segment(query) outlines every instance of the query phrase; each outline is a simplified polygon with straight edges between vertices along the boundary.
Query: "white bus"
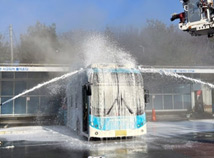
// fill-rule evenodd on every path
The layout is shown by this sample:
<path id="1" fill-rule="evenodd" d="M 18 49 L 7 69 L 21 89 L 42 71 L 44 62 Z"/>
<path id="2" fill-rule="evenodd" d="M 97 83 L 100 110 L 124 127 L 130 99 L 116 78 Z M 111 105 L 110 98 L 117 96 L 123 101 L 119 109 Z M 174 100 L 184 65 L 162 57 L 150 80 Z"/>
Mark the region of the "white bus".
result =
<path id="1" fill-rule="evenodd" d="M 148 99 L 149 95 L 144 93 L 144 87 L 142 75 L 139 70 L 132 66 L 127 65 L 107 64 L 108 65 L 100 64 L 94 64 L 83 70 L 71 78 L 66 90 L 67 104 L 67 126 L 77 131 L 78 134 L 85 136 L 89 139 L 92 138 L 103 138 L 126 137 L 138 136 L 146 133 L 146 126 L 145 103 Z"/>

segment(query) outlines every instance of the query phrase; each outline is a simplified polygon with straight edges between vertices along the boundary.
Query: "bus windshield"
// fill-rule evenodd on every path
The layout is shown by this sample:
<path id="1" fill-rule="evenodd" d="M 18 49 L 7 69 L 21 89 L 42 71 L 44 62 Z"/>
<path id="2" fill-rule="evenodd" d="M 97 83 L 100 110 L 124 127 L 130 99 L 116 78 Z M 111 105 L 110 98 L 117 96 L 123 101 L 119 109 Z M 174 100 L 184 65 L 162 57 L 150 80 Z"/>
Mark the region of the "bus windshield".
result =
<path id="1" fill-rule="evenodd" d="M 109 73 L 104 72 L 106 73 L 94 73 L 93 76 L 92 82 L 93 82 L 92 86 L 91 107 L 91 113 L 92 115 L 101 116 L 121 116 L 136 115 L 143 114 L 144 112 L 144 100 L 143 81 L 142 77 L 140 73 L 117 73 L 113 72 Z"/>

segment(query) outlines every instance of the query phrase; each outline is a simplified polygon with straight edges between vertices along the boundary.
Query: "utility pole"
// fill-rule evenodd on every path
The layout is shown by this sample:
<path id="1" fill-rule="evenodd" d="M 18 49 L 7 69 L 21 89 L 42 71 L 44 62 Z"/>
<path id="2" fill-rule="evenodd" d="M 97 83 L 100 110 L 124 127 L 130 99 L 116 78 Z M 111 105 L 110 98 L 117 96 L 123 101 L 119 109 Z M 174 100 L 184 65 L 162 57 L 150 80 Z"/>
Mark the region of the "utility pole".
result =
<path id="1" fill-rule="evenodd" d="M 14 61 L 14 57 L 13 48 L 13 28 L 11 24 L 9 28 L 10 34 L 10 41 L 11 55 L 11 65 Z"/>
<path id="2" fill-rule="evenodd" d="M 141 47 L 144 54 L 145 49 L 146 48 L 142 45 L 138 46 Z"/>

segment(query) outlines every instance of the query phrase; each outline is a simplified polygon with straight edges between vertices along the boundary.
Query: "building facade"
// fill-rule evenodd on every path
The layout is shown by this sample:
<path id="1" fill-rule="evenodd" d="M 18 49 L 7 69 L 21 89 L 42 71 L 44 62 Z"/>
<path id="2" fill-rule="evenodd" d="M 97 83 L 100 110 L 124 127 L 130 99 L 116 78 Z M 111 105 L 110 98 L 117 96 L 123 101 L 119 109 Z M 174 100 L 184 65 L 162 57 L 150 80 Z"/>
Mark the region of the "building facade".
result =
<path id="1" fill-rule="evenodd" d="M 213 97 L 214 95 L 213 90 L 206 85 L 200 84 L 187 80 L 165 76 L 160 73 L 154 73 L 148 72 L 152 69 L 147 67 L 148 71 L 145 73 L 142 73 L 144 77 L 145 87 L 147 89 L 150 91 L 150 102 L 147 106 L 147 111 L 154 109 L 161 111 L 183 111 L 194 110 L 196 103 L 196 92 L 201 90 L 203 97 L 203 105 L 206 112 L 213 113 L 214 108 L 213 101 Z M 0 66 L 0 102 L 3 103 L 26 90 L 57 76 L 64 74 L 70 71 L 70 68 L 67 66 L 56 66 L 27 65 L 11 66 Z M 56 108 L 50 102 L 50 91 L 47 87 L 43 87 L 36 90 L 0 106 L 0 117 L 11 116 L 28 116 L 49 115 L 52 113 L 56 113 Z M 214 69 L 210 68 L 158 68 L 151 68 L 158 72 L 165 71 L 171 72 L 187 76 L 187 77 L 202 80 L 210 83 L 214 83 Z"/>
<path id="2" fill-rule="evenodd" d="M 28 89 L 30 89 L 35 86 L 39 84 L 49 80 L 51 78 L 59 75 L 69 71 L 68 67 L 48 66 L 33 66 L 35 65 L 27 66 L 0 66 L 0 102 L 3 103 L 8 100 L 21 93 Z M 5 104 L 0 107 L 0 112 L 1 116 L 13 116 L 24 115 L 28 116 L 39 115 L 47 115 L 54 112 L 55 108 L 50 103 L 50 95 L 49 90 L 46 86 L 41 88 L 33 91 L 24 95 Z"/>
<path id="3" fill-rule="evenodd" d="M 212 88 L 208 84 L 214 83 L 214 70 L 211 68 L 162 68 L 147 68 L 148 72 L 147 70 L 143 75 L 145 79 L 145 83 L 146 87 L 150 92 L 150 102 L 147 107 L 148 112 L 154 108 L 158 111 L 194 111 L 196 106 L 197 98 L 197 92 L 200 91 L 202 96 L 204 111 L 209 113 L 213 113 L 214 111 L 213 98 L 214 94 Z M 163 71 L 169 73 L 175 73 L 179 75 L 178 77 L 168 76 L 162 73 Z M 158 73 L 154 73 L 154 71 L 157 72 Z M 197 81 L 196 83 L 195 78 Z"/>

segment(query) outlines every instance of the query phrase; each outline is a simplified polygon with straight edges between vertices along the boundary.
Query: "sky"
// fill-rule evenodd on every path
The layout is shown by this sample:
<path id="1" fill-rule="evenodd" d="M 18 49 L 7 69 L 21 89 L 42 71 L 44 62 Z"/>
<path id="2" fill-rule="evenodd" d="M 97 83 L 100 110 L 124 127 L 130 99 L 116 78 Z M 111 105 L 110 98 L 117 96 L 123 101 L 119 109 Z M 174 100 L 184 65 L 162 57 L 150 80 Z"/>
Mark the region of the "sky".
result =
<path id="1" fill-rule="evenodd" d="M 114 27 L 124 27 L 128 26 L 139 27 L 145 26 L 147 19 L 156 19 L 161 21 L 167 24 L 171 24 L 170 17 L 172 13 L 178 13 L 182 12 L 182 4 L 177 0 L 0 0 L 0 33 L 3 34 L 7 31 L 10 24 L 14 25 L 13 26 L 14 32 L 18 35 L 26 32 L 28 27 L 34 25 L 38 21 L 44 24 L 49 25 L 55 22 L 57 33 L 69 31 L 73 29 L 102 30 L 107 26 Z M 174 22 L 172 24 L 176 24 L 179 22 Z"/>

